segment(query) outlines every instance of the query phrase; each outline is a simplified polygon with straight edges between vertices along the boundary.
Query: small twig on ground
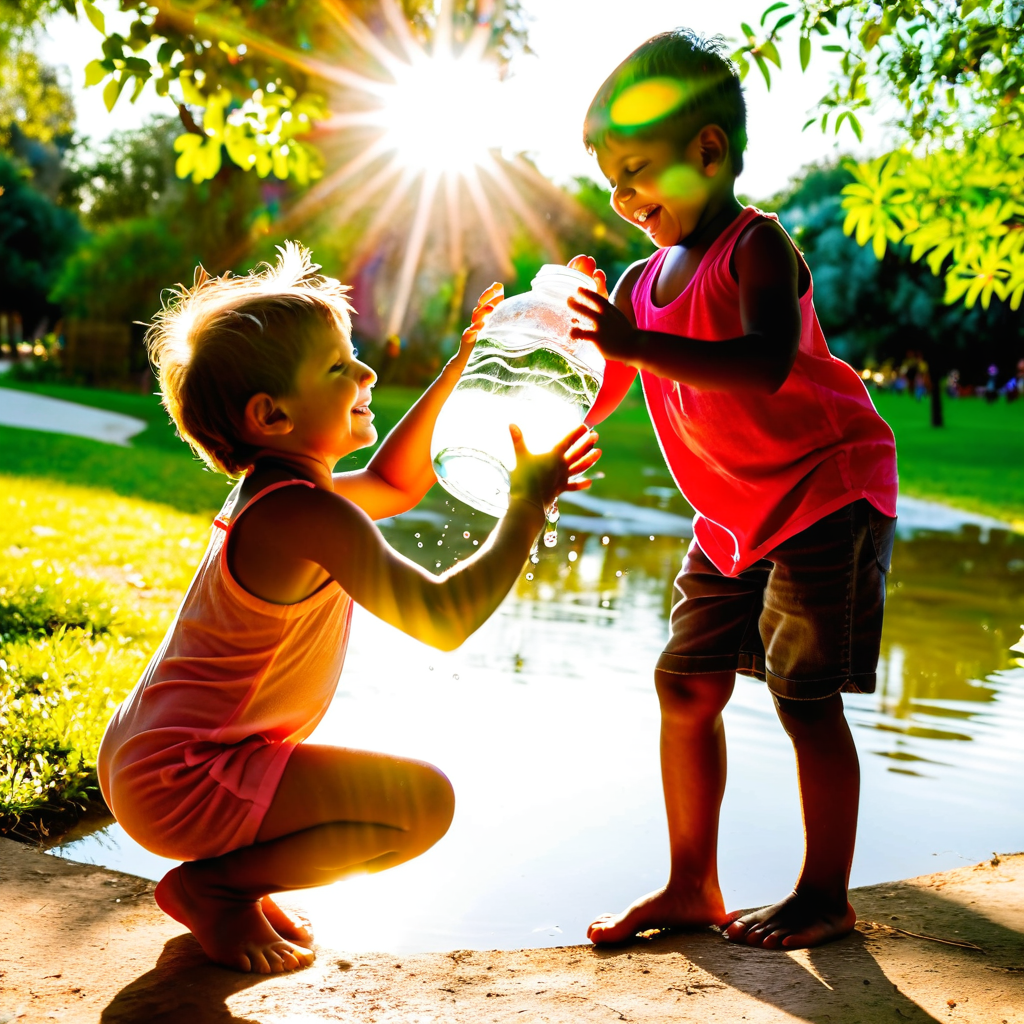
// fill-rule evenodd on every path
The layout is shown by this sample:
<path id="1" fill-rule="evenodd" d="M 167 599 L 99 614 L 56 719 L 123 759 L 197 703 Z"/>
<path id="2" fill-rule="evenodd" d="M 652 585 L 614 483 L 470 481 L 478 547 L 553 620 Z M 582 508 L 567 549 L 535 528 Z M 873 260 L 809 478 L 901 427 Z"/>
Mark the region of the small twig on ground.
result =
<path id="1" fill-rule="evenodd" d="M 968 941 L 947 939 L 892 926 L 873 921 L 862 922 L 876 929 L 902 934 L 906 936 L 978 952 L 987 955 L 985 950 L 977 944 Z"/>

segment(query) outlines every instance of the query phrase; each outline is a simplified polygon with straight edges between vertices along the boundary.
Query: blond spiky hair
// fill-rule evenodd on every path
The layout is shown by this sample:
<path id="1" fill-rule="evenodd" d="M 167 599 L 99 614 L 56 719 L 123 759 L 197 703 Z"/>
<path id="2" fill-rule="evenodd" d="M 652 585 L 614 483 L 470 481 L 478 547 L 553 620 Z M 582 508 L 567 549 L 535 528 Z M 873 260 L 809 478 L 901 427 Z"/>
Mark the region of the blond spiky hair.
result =
<path id="1" fill-rule="evenodd" d="M 348 288 L 336 280 L 318 274 L 319 265 L 312 263 L 309 250 L 292 240 L 279 247 L 277 265 L 262 264 L 246 276 L 211 277 L 200 265 L 191 288 L 180 285 L 170 290 L 146 335 L 147 350 L 157 371 L 162 400 L 182 437 L 211 468 L 236 478 L 250 470 L 257 450 L 242 440 L 246 404 L 254 394 L 266 393 L 276 398 L 291 393 L 297 371 L 313 334 L 326 329 L 340 331 L 348 340 L 351 328 Z"/>

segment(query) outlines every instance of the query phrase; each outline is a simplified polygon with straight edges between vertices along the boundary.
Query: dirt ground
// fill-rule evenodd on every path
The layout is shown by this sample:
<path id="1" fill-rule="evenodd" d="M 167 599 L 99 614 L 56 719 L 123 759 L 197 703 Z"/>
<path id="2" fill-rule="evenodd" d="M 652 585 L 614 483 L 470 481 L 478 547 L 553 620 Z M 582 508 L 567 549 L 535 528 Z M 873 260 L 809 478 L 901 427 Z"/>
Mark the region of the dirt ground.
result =
<path id="1" fill-rule="evenodd" d="M 565 1024 L 806 1021 L 821 1024 L 928 1021 L 1024 1024 L 1024 854 L 1010 855 L 971 867 L 857 890 L 852 899 L 860 914 L 856 933 L 841 942 L 810 951 L 779 953 L 732 947 L 713 932 L 661 935 L 626 947 L 600 950 L 585 946 L 498 952 L 465 950 L 423 955 L 355 954 L 320 946 L 315 966 L 293 975 L 264 978 L 237 974 L 207 964 L 194 940 L 155 906 L 149 881 L 95 867 L 64 862 L 9 840 L 0 840 L 0 1023 L 48 1021 L 133 1024 L 312 1024 L 322 1021 L 389 1024 Z"/>

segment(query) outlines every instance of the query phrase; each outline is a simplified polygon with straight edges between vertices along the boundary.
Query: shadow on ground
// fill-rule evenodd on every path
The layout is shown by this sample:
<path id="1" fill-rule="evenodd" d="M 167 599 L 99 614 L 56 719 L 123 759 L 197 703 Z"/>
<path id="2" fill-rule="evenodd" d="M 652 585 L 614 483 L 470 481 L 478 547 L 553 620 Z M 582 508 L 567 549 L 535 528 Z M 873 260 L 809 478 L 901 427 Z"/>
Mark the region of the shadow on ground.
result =
<path id="1" fill-rule="evenodd" d="M 248 975 L 224 969 L 211 964 L 194 938 L 187 934 L 176 936 L 168 941 L 153 968 L 120 990 L 103 1011 L 100 1024 L 137 1024 L 144 1021 L 148 1024 L 259 1024 L 251 1018 L 234 1016 L 227 1006 L 228 997 L 270 978 L 264 975 Z"/>

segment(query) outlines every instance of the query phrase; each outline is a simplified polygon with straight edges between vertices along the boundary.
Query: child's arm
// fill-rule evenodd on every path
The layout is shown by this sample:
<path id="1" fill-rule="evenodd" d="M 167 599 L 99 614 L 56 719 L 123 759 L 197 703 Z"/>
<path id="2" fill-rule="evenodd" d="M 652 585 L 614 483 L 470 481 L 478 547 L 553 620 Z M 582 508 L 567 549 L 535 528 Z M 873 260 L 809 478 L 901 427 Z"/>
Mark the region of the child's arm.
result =
<path id="1" fill-rule="evenodd" d="M 513 473 L 509 511 L 477 553 L 438 577 L 433 575 L 392 549 L 365 513 L 352 503 L 324 490 L 283 489 L 274 515 L 281 556 L 320 564 L 360 605 L 396 627 L 430 645 L 447 651 L 458 646 L 492 614 L 514 583 L 544 520 L 544 508 L 560 491 L 584 489 L 590 481 L 573 479 L 595 463 L 601 452 L 593 448 L 596 436 L 580 425 L 549 453 L 535 457 L 525 448 L 519 428 L 512 428 L 518 466 Z"/>
<path id="2" fill-rule="evenodd" d="M 429 448 L 437 415 L 456 384 L 469 358 L 484 319 L 503 298 L 503 286 L 495 282 L 482 294 L 473 312 L 471 324 L 463 334 L 459 350 L 443 369 L 439 376 L 388 435 L 363 470 L 334 474 L 335 492 L 355 503 L 374 520 L 399 514 L 417 505 L 436 481 L 430 458 Z"/>
<path id="3" fill-rule="evenodd" d="M 605 356 L 670 379 L 708 390 L 730 391 L 749 390 L 772 393 L 779 389 L 788 377 L 800 346 L 801 318 L 798 294 L 798 263 L 790 240 L 773 221 L 761 221 L 745 233 L 734 249 L 734 263 L 739 284 L 740 312 L 744 335 L 730 340 L 709 342 L 664 333 L 639 330 L 618 302 L 611 302 L 596 291 L 580 289 L 587 301 L 570 300 L 571 307 L 593 320 L 593 330 L 573 329 L 572 337 L 594 341 Z"/>

